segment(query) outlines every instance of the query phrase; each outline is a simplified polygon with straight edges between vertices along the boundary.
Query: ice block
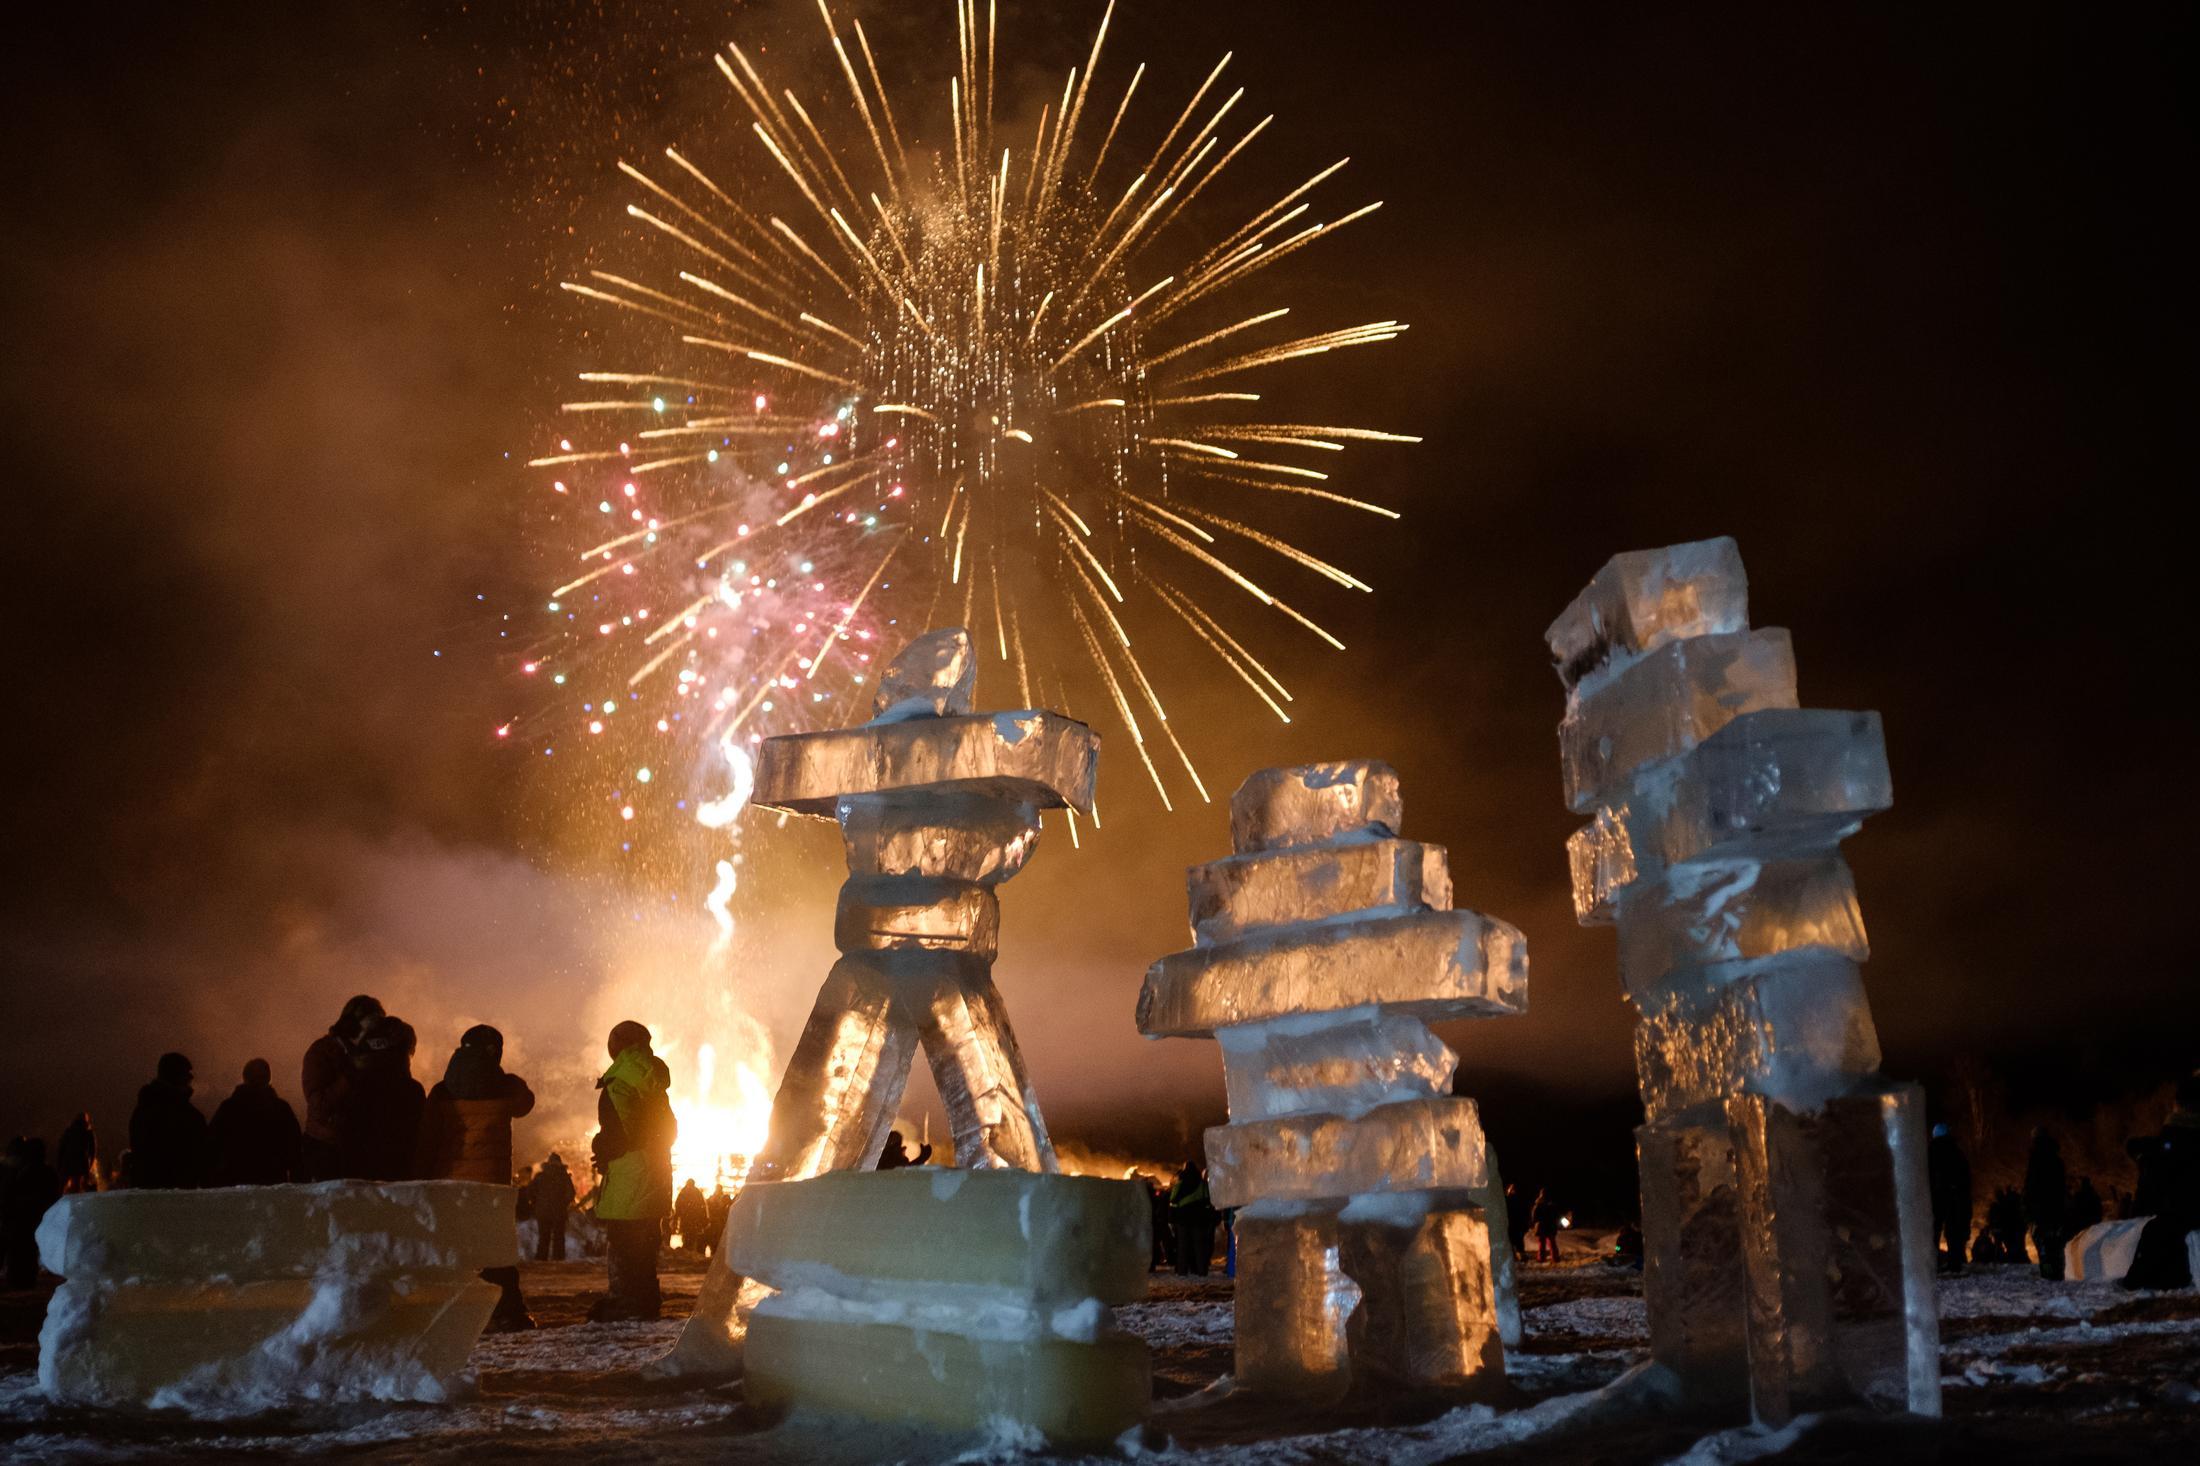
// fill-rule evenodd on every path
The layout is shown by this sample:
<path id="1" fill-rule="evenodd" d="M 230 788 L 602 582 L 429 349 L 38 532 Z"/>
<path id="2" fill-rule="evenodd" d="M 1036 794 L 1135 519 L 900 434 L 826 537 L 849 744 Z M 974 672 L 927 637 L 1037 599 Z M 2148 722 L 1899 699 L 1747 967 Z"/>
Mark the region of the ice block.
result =
<path id="1" fill-rule="evenodd" d="M 1361 1289 L 1361 1301 L 1348 1321 L 1348 1346 L 1356 1386 L 1385 1395 L 1438 1391 L 1454 1395 L 1479 1392 L 1501 1397 L 1506 1387 L 1491 1260 L 1493 1232 L 1471 1193 L 1453 1189 L 1355 1197 L 1338 1216 L 1341 1267 Z"/>
<path id="2" fill-rule="evenodd" d="M 1827 854 L 1816 858 L 1760 862 L 1745 860 L 1707 861 L 1676 867 L 1660 879 L 1631 886 L 1621 901 L 1619 931 L 1620 972 L 1623 984 L 1639 1006 L 1652 1009 L 1669 989 L 1688 983 L 1691 971 L 1816 949 L 1857 962 L 1868 960 L 1869 948 L 1851 874 L 1839 854 Z"/>
<path id="3" fill-rule="evenodd" d="M 1337 1399 L 1348 1386 L 1347 1321 L 1360 1299 L 1360 1287 L 1341 1271 L 1336 1221 L 1342 1200 L 1312 1203 L 1256 1201 L 1239 1212 L 1235 1225 L 1237 1268 L 1235 1287 L 1235 1376 L 1240 1387 L 1284 1395 L 1297 1400 Z"/>
<path id="4" fill-rule="evenodd" d="M 1474 1189 L 1487 1184 L 1487 1149 L 1474 1100 L 1447 1096 L 1382 1105 L 1353 1119 L 1324 1113 L 1211 1127 L 1205 1136 L 1210 1191 L 1217 1206 L 1241 1206 L 1260 1199 L 1312 1199 L 1354 1196 L 1363 1193 L 1441 1188 Z"/>
<path id="5" fill-rule="evenodd" d="M 1752 1410 L 1760 1422 L 1777 1428 L 1801 1412 L 1858 1403 L 1937 1416 L 1940 1406 L 1935 1260 L 1924 1159 L 1923 1093 L 1913 1085 L 1880 1085 L 1830 1100 L 1817 1110 L 1795 1110 L 1760 1095 L 1739 1095 L 1726 1103 L 1735 1156 L 1748 1305 Z"/>
<path id="6" fill-rule="evenodd" d="M 1526 941 L 1512 925 L 1473 911 L 1449 910 L 1311 925 L 1250 936 L 1223 946 L 1190 949 L 1163 958 L 1149 969 L 1138 1000 L 1139 1030 L 1149 1036 L 1209 1036 L 1218 1028 L 1331 1009 L 1380 1004 L 1427 1019 L 1500 1016 L 1526 1011 Z"/>
<path id="7" fill-rule="evenodd" d="M 1474 1191 L 1474 1199 L 1489 1223 L 1490 1255 L 1499 1337 L 1504 1348 L 1518 1348 L 1524 1340 L 1524 1330 L 1517 1297 L 1514 1256 L 1509 1233 L 1509 1210 L 1497 1154 L 1494 1147 L 1485 1143 L 1486 1181 Z"/>
<path id="8" fill-rule="evenodd" d="M 1545 633 L 1564 685 L 1572 691 L 1672 641 L 1747 629 L 1747 580 L 1735 540 L 1723 537 L 1622 554 L 1610 559 Z"/>
<path id="9" fill-rule="evenodd" d="M 799 1179 L 829 1169 L 872 1166 L 881 1152 L 919 1045 L 918 1008 L 897 996 L 893 958 L 910 965 L 908 954 L 857 953 L 844 956 L 832 968 L 785 1068 L 773 1104 L 766 1144 L 751 1166 L 751 1180 Z"/>
<path id="10" fill-rule="evenodd" d="M 1852 961 L 1816 948 L 1776 957 L 1764 970 L 1717 988 L 1706 997 L 1674 996 L 1644 1011 L 1633 1036 L 1642 1098 L 1649 1120 L 1742 1092 L 1763 1094 L 1794 1108 L 1811 1109 L 1870 1080 L 1880 1063 L 1880 1051 L 1860 973 Z"/>
<path id="11" fill-rule="evenodd" d="M 1739 1207 L 1731 1142 L 1723 1106 L 1716 1102 L 1639 1127 L 1636 1132 L 1645 1248 L 1644 1288 L 1652 1358 L 1675 1372 L 1692 1403 L 1711 1408 L 1737 1408 L 1747 1402 L 1749 1378 Z"/>
<path id="12" fill-rule="evenodd" d="M 1351 1117 L 1396 1100 L 1449 1094 L 1457 1056 L 1418 1018 L 1393 1010 L 1367 1006 L 1330 1012 L 1306 1014 L 1216 1030 L 1223 1052 L 1229 1113 L 1241 1122 L 1323 1110 Z"/>
<path id="13" fill-rule="evenodd" d="M 1667 642 L 1571 703 L 1559 730 L 1564 790 L 1569 809 L 1588 814 L 1600 800 L 1612 799 L 1628 777 L 1644 765 L 1687 752 L 1737 716 L 1762 709 L 1796 707 L 1795 673 L 1789 636 L 1784 630 L 1766 629 Z"/>
<path id="14" fill-rule="evenodd" d="M 1390 837 L 1369 837 L 1237 856 L 1192 868 L 1188 879 L 1190 914 L 1196 946 L 1210 946 L 1230 942 L 1259 929 L 1356 914 L 1451 908 L 1453 892 L 1444 848 Z"/>
<path id="15" fill-rule="evenodd" d="M 1234 851 L 1240 855 L 1334 839 L 1347 835 L 1390 836 L 1398 833 L 1403 815 L 1397 772 L 1381 761 L 1363 759 L 1260 770 L 1246 779 L 1231 800 L 1231 831 Z"/>
<path id="16" fill-rule="evenodd" d="M 40 1340 L 39 1379 L 48 1397 L 77 1405 L 178 1407 L 216 1414 L 242 1413 L 319 1400 L 444 1400 L 458 1386 L 473 1343 L 497 1303 L 498 1290 L 475 1276 L 480 1268 L 511 1265 L 517 1258 L 512 1189 L 471 1182 L 386 1183 L 332 1182 L 312 1185 L 75 1194 L 50 1208 L 37 1234 L 43 1264 L 66 1279 L 48 1306 Z"/>
<path id="17" fill-rule="evenodd" d="M 962 627 L 931 631 L 910 641 L 891 661 L 880 676 L 873 698 L 873 723 L 890 723 L 917 717 L 968 715 L 973 711 L 976 661 L 968 631 Z"/>
<path id="18" fill-rule="evenodd" d="M 1053 1172 L 1059 1165 L 1003 1003 L 988 971 L 951 970 L 930 986 L 918 1021 L 920 1035 L 955 1144 L 955 1164 L 962 1167 L 1012 1167 Z"/>
<path id="19" fill-rule="evenodd" d="M 841 796 L 931 787 L 986 795 L 1010 802 L 1090 811 L 1100 740 L 1088 726 L 1048 711 L 1029 710 L 965 716 L 921 717 L 898 722 L 773 737 L 759 745 L 752 800 L 757 806 L 833 818 Z"/>
<path id="20" fill-rule="evenodd" d="M 851 876 L 945 877 L 996 885 L 1016 875 L 1035 848 L 1042 827 L 1036 802 L 1001 799 L 982 792 L 919 790 L 842 796 L 835 804 Z"/>
<path id="21" fill-rule="evenodd" d="M 855 876 L 843 884 L 835 913 L 835 944 L 843 953 L 909 947 L 965 949 L 990 961 L 998 951 L 999 902 L 990 887 L 971 881 L 939 877 Z"/>

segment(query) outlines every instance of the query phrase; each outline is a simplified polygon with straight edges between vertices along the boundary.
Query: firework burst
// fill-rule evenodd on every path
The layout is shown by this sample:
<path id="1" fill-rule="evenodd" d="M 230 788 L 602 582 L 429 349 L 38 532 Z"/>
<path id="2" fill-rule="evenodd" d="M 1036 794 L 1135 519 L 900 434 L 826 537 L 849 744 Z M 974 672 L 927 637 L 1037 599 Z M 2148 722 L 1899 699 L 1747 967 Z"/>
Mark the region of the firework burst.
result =
<path id="1" fill-rule="evenodd" d="M 1244 215 L 1215 221 L 1199 203 L 1273 120 L 1245 118 L 1221 60 L 1180 106 L 1147 115 L 1139 105 L 1144 65 L 1100 83 L 1111 6 L 1082 64 L 1013 137 L 996 125 L 997 19 L 992 4 L 958 0 L 945 104 L 890 96 L 868 34 L 818 5 L 833 61 L 829 92 L 808 98 L 768 77 L 738 44 L 715 56 L 752 149 L 749 185 L 726 184 L 674 148 L 646 167 L 625 163 L 642 267 L 594 270 L 563 288 L 617 313 L 616 359 L 581 375 L 591 395 L 562 405 L 577 426 L 534 463 L 580 515 L 603 525 L 549 600 L 558 634 L 527 670 L 593 685 L 585 725 L 700 739 L 729 752 L 787 725 L 859 719 L 874 658 L 935 622 L 959 619 L 1031 705 L 1105 709 L 1120 724 L 1165 805 L 1178 774 L 1208 797 L 1140 651 L 1151 626 L 1178 623 L 1267 710 L 1287 722 L 1290 693 L 1254 651 L 1246 613 L 1342 646 L 1278 586 L 1370 587 L 1260 522 L 1282 495 L 1395 519 L 1394 511 L 1338 491 L 1328 471 L 1349 443 L 1416 441 L 1374 428 L 1272 420 L 1260 410 L 1262 373 L 1300 359 L 1390 339 L 1406 328 L 1391 320 L 1297 332 L 1291 306 L 1256 296 L 1267 269 L 1380 206 L 1325 211 L 1316 201 L 1341 159 Z"/>

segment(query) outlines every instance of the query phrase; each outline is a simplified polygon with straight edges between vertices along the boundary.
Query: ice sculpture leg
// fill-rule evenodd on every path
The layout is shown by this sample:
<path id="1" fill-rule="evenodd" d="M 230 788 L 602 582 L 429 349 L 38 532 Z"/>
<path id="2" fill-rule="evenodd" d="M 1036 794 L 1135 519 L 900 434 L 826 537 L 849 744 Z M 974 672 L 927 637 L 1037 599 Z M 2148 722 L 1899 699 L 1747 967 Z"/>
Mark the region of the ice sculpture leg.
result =
<path id="1" fill-rule="evenodd" d="M 1486 1147 L 1487 1179 L 1484 1185 L 1473 1190 L 1475 1204 L 1481 1207 L 1488 1226 L 1490 1259 L 1499 1339 L 1505 1348 L 1519 1348 L 1523 1342 L 1524 1336 L 1516 1289 L 1514 1256 L 1507 1222 L 1508 1212 L 1503 1181 L 1494 1147 Z"/>
<path id="2" fill-rule="evenodd" d="M 1235 1376 L 1240 1389 L 1288 1393 L 1297 1399 L 1332 1400 L 1342 1395 L 1348 1384 L 1347 1321 L 1360 1299 L 1360 1288 L 1341 1269 L 1337 1228 L 1338 1203 L 1314 1204 L 1263 1202 L 1242 1209 L 1236 1220 L 1237 1275 L 1235 1289 Z"/>
<path id="3" fill-rule="evenodd" d="M 916 1023 L 896 997 L 894 976 L 884 953 L 846 955 L 834 965 L 786 1069 L 774 1102 L 768 1140 L 750 1172 L 753 1179 L 789 1180 L 806 1178 L 828 1170 L 874 1164 L 905 1088 L 918 1040 Z"/>
<path id="4" fill-rule="evenodd" d="M 1676 1372 L 1695 1404 L 1738 1408 L 1747 1397 L 1748 1359 L 1744 1328 L 1744 1287 L 1734 1166 L 1725 1116 L 1717 1103 L 1640 1127 L 1637 1134 L 1645 1243 L 1644 1293 L 1649 1317 L 1652 1358 Z"/>
<path id="5" fill-rule="evenodd" d="M 1802 1411 L 1861 1402 L 1928 1415 L 1939 1413 L 1938 1334 L 1929 1202 L 1924 1173 L 1923 1095 L 1915 1086 L 1886 1086 L 1876 1091 L 1834 1098 L 1817 1111 L 1792 1110 L 1763 1096 L 1742 1095 L 1727 1102 L 1735 1153 L 1747 1295 L 1752 1407 L 1760 1422 L 1780 1426 Z"/>
<path id="6" fill-rule="evenodd" d="M 1059 1168 L 1003 1005 L 985 964 L 967 961 L 932 985 L 920 1019 L 922 1040 L 954 1138 L 956 1167 L 964 1168 L 1006 1168 L 1053 1172 Z"/>
<path id="7" fill-rule="evenodd" d="M 1347 1336 L 1355 1389 L 1380 1394 L 1502 1392 L 1505 1378 L 1491 1263 L 1491 1234 L 1485 1215 L 1468 1191 L 1449 1190 L 1357 1197 L 1340 1215 L 1338 1235 L 1341 1267 L 1361 1289 L 1361 1302 L 1349 1318 Z"/>

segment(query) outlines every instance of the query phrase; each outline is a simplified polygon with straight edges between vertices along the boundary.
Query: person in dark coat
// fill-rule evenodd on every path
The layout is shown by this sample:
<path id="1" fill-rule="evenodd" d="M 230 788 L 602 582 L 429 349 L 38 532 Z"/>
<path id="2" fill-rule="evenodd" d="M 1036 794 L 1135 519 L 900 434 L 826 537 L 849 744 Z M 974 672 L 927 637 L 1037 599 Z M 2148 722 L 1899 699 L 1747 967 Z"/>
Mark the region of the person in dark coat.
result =
<path id="1" fill-rule="evenodd" d="M 1556 1265 L 1560 1260 L 1559 1235 L 1562 1218 L 1561 1207 L 1549 1195 L 1547 1188 L 1538 1192 L 1531 1209 L 1531 1218 L 1538 1246 L 1537 1261 L 1541 1263 L 1547 1260 Z"/>
<path id="2" fill-rule="evenodd" d="M 2120 1283 L 2126 1290 L 2187 1288 L 2193 1281 L 2186 1244 L 2186 1234 L 2200 1229 L 2200 1071 L 2180 1082 L 2174 1110 L 2160 1133 L 2131 1141 L 2127 1147 L 2140 1166 L 2134 1215 L 2151 1217 L 2143 1230 L 2130 1269 Z"/>
<path id="3" fill-rule="evenodd" d="M 1946 1249 L 1940 1264 L 1943 1270 L 1960 1271 L 1966 1263 L 1973 1203 L 1971 1168 L 1967 1158 L 1945 1123 L 1933 1125 L 1927 1149 L 1928 1181 L 1936 1239 L 1945 1239 Z"/>
<path id="4" fill-rule="evenodd" d="M 476 1025 L 462 1035 L 441 1079 L 427 1095 L 420 1130 L 420 1175 L 433 1179 L 466 1180 L 508 1187 L 513 1183 L 512 1122 L 532 1112 L 536 1099 L 526 1082 L 502 1068 L 503 1036 L 494 1026 Z M 487 1326 L 492 1333 L 535 1328 L 521 1292 L 518 1267 L 514 1265 L 484 1269 L 481 1278 L 500 1287 L 501 1298 Z"/>
<path id="5" fill-rule="evenodd" d="M 1151 1243 L 1150 1271 L 1156 1272 L 1174 1267 L 1175 1249 L 1168 1199 L 1168 1189 L 1158 1181 L 1141 1175 L 1140 1179 L 1148 1194 Z"/>
<path id="6" fill-rule="evenodd" d="M 2066 1223 L 2069 1234 L 2073 1237 L 2103 1221 L 2105 1214 L 2102 1198 L 2089 1177 L 2080 1177 L 2067 1209 Z"/>
<path id="7" fill-rule="evenodd" d="M 7 1143 L 7 1164 L 0 1176 L 0 1258 L 4 1258 L 5 1284 L 11 1291 L 35 1287 L 39 1271 L 36 1231 L 46 1212 L 61 1196 L 61 1180 L 54 1167 L 48 1164 L 43 1139 L 18 1136 Z"/>
<path id="8" fill-rule="evenodd" d="M 272 1089 L 270 1064 L 264 1059 L 252 1059 L 243 1067 L 242 1082 L 217 1108 L 210 1126 L 214 1158 L 212 1184 L 218 1186 L 276 1185 L 290 1182 L 297 1166 L 302 1132 L 292 1107 Z"/>
<path id="9" fill-rule="evenodd" d="M 933 1146 L 925 1143 L 913 1158 L 906 1150 L 904 1136 L 897 1130 L 890 1130 L 875 1169 L 883 1171 L 927 1164 L 933 1153 Z"/>
<path id="10" fill-rule="evenodd" d="M 1196 1160 L 1187 1160 L 1178 1172 L 1169 1194 L 1170 1222 L 1175 1242 L 1176 1270 L 1180 1276 L 1208 1276 L 1211 1268 L 1218 1214 L 1213 1206 L 1204 1169 Z"/>
<path id="11" fill-rule="evenodd" d="M 684 1251 L 691 1253 L 701 1252 L 705 1247 L 708 1222 L 708 1201 L 691 1176 L 683 1185 L 675 1197 L 673 1214 Z"/>
<path id="12" fill-rule="evenodd" d="M 339 1144 L 342 1178 L 383 1181 L 419 1179 L 420 1143 L 426 1103 L 425 1091 L 411 1073 L 410 1063 L 418 1041 L 412 1027 L 399 1018 L 386 1016 L 368 1021 L 351 1055 L 353 1073 L 341 1113 Z"/>
<path id="13" fill-rule="evenodd" d="M 566 1232 L 570 1211 L 576 1195 L 574 1184 L 561 1155 L 553 1153 L 537 1171 L 530 1187 L 533 1214 L 538 1229 L 535 1261 L 566 1261 Z"/>
<path id="14" fill-rule="evenodd" d="M 1530 1227 L 1532 1205 L 1529 1197 L 1515 1184 L 1509 1183 L 1505 1186 L 1506 1223 L 1509 1244 L 1516 1262 L 1526 1262 L 1524 1243 Z"/>
<path id="15" fill-rule="evenodd" d="M 155 1079 L 141 1088 L 130 1122 L 133 1186 L 146 1189 L 198 1188 L 206 1183 L 210 1153 L 207 1120 L 192 1102 L 193 1067 L 184 1054 L 171 1052 L 159 1058 Z"/>
<path id="16" fill-rule="evenodd" d="M 57 1148 L 55 1166 L 64 1194 L 94 1192 L 100 1189 L 98 1140 L 89 1113 L 80 1113 L 63 1132 Z"/>
<path id="17" fill-rule="evenodd" d="M 2064 1244 L 2067 1239 L 2067 1173 L 2055 1138 L 2043 1127 L 2035 1129 L 2024 1180 L 2023 1198 L 2032 1241 L 2042 1280 L 2061 1281 L 2064 1275 Z"/>
<path id="18" fill-rule="evenodd" d="M 707 1255 L 715 1255 L 722 1244 L 726 1226 L 733 1204 L 733 1197 L 719 1181 L 707 1201 L 704 1249 Z"/>
<path id="19" fill-rule="evenodd" d="M 301 1091 L 306 1107 L 297 1180 L 305 1181 L 337 1179 L 346 1175 L 341 1136 L 344 1109 L 349 1100 L 356 1072 L 354 1054 L 366 1025 L 384 1016 L 383 1004 L 370 995 L 357 995 L 345 1004 L 336 1023 L 307 1049 L 302 1062 Z"/>
<path id="20" fill-rule="evenodd" d="M 2002 1187 L 1991 1199 L 1986 1210 L 1984 1225 L 1974 1240 L 1967 1261 L 1973 1263 L 2023 1263 L 2026 1259 L 2027 1214 L 2023 1194 L 2014 1187 Z"/>

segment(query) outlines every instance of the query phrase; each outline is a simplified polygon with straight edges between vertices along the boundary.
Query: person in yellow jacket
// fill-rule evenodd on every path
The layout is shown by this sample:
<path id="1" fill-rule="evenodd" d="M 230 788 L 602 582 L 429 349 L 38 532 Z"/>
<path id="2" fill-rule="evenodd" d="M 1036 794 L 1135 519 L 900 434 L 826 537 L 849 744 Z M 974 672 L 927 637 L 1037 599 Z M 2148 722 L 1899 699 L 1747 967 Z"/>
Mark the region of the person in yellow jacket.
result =
<path id="1" fill-rule="evenodd" d="M 678 1127 L 668 1100 L 670 1070 L 651 1048 L 651 1036 L 646 1026 L 628 1019 L 612 1028 L 607 1045 L 612 1064 L 597 1081 L 599 1131 L 590 1148 L 602 1180 L 593 1197 L 594 1213 L 606 1232 L 609 1257 L 609 1294 L 590 1309 L 591 1320 L 655 1320 L 661 1315 L 661 1294 L 656 1270 L 662 1222 L 673 1205 L 671 1150 Z"/>

